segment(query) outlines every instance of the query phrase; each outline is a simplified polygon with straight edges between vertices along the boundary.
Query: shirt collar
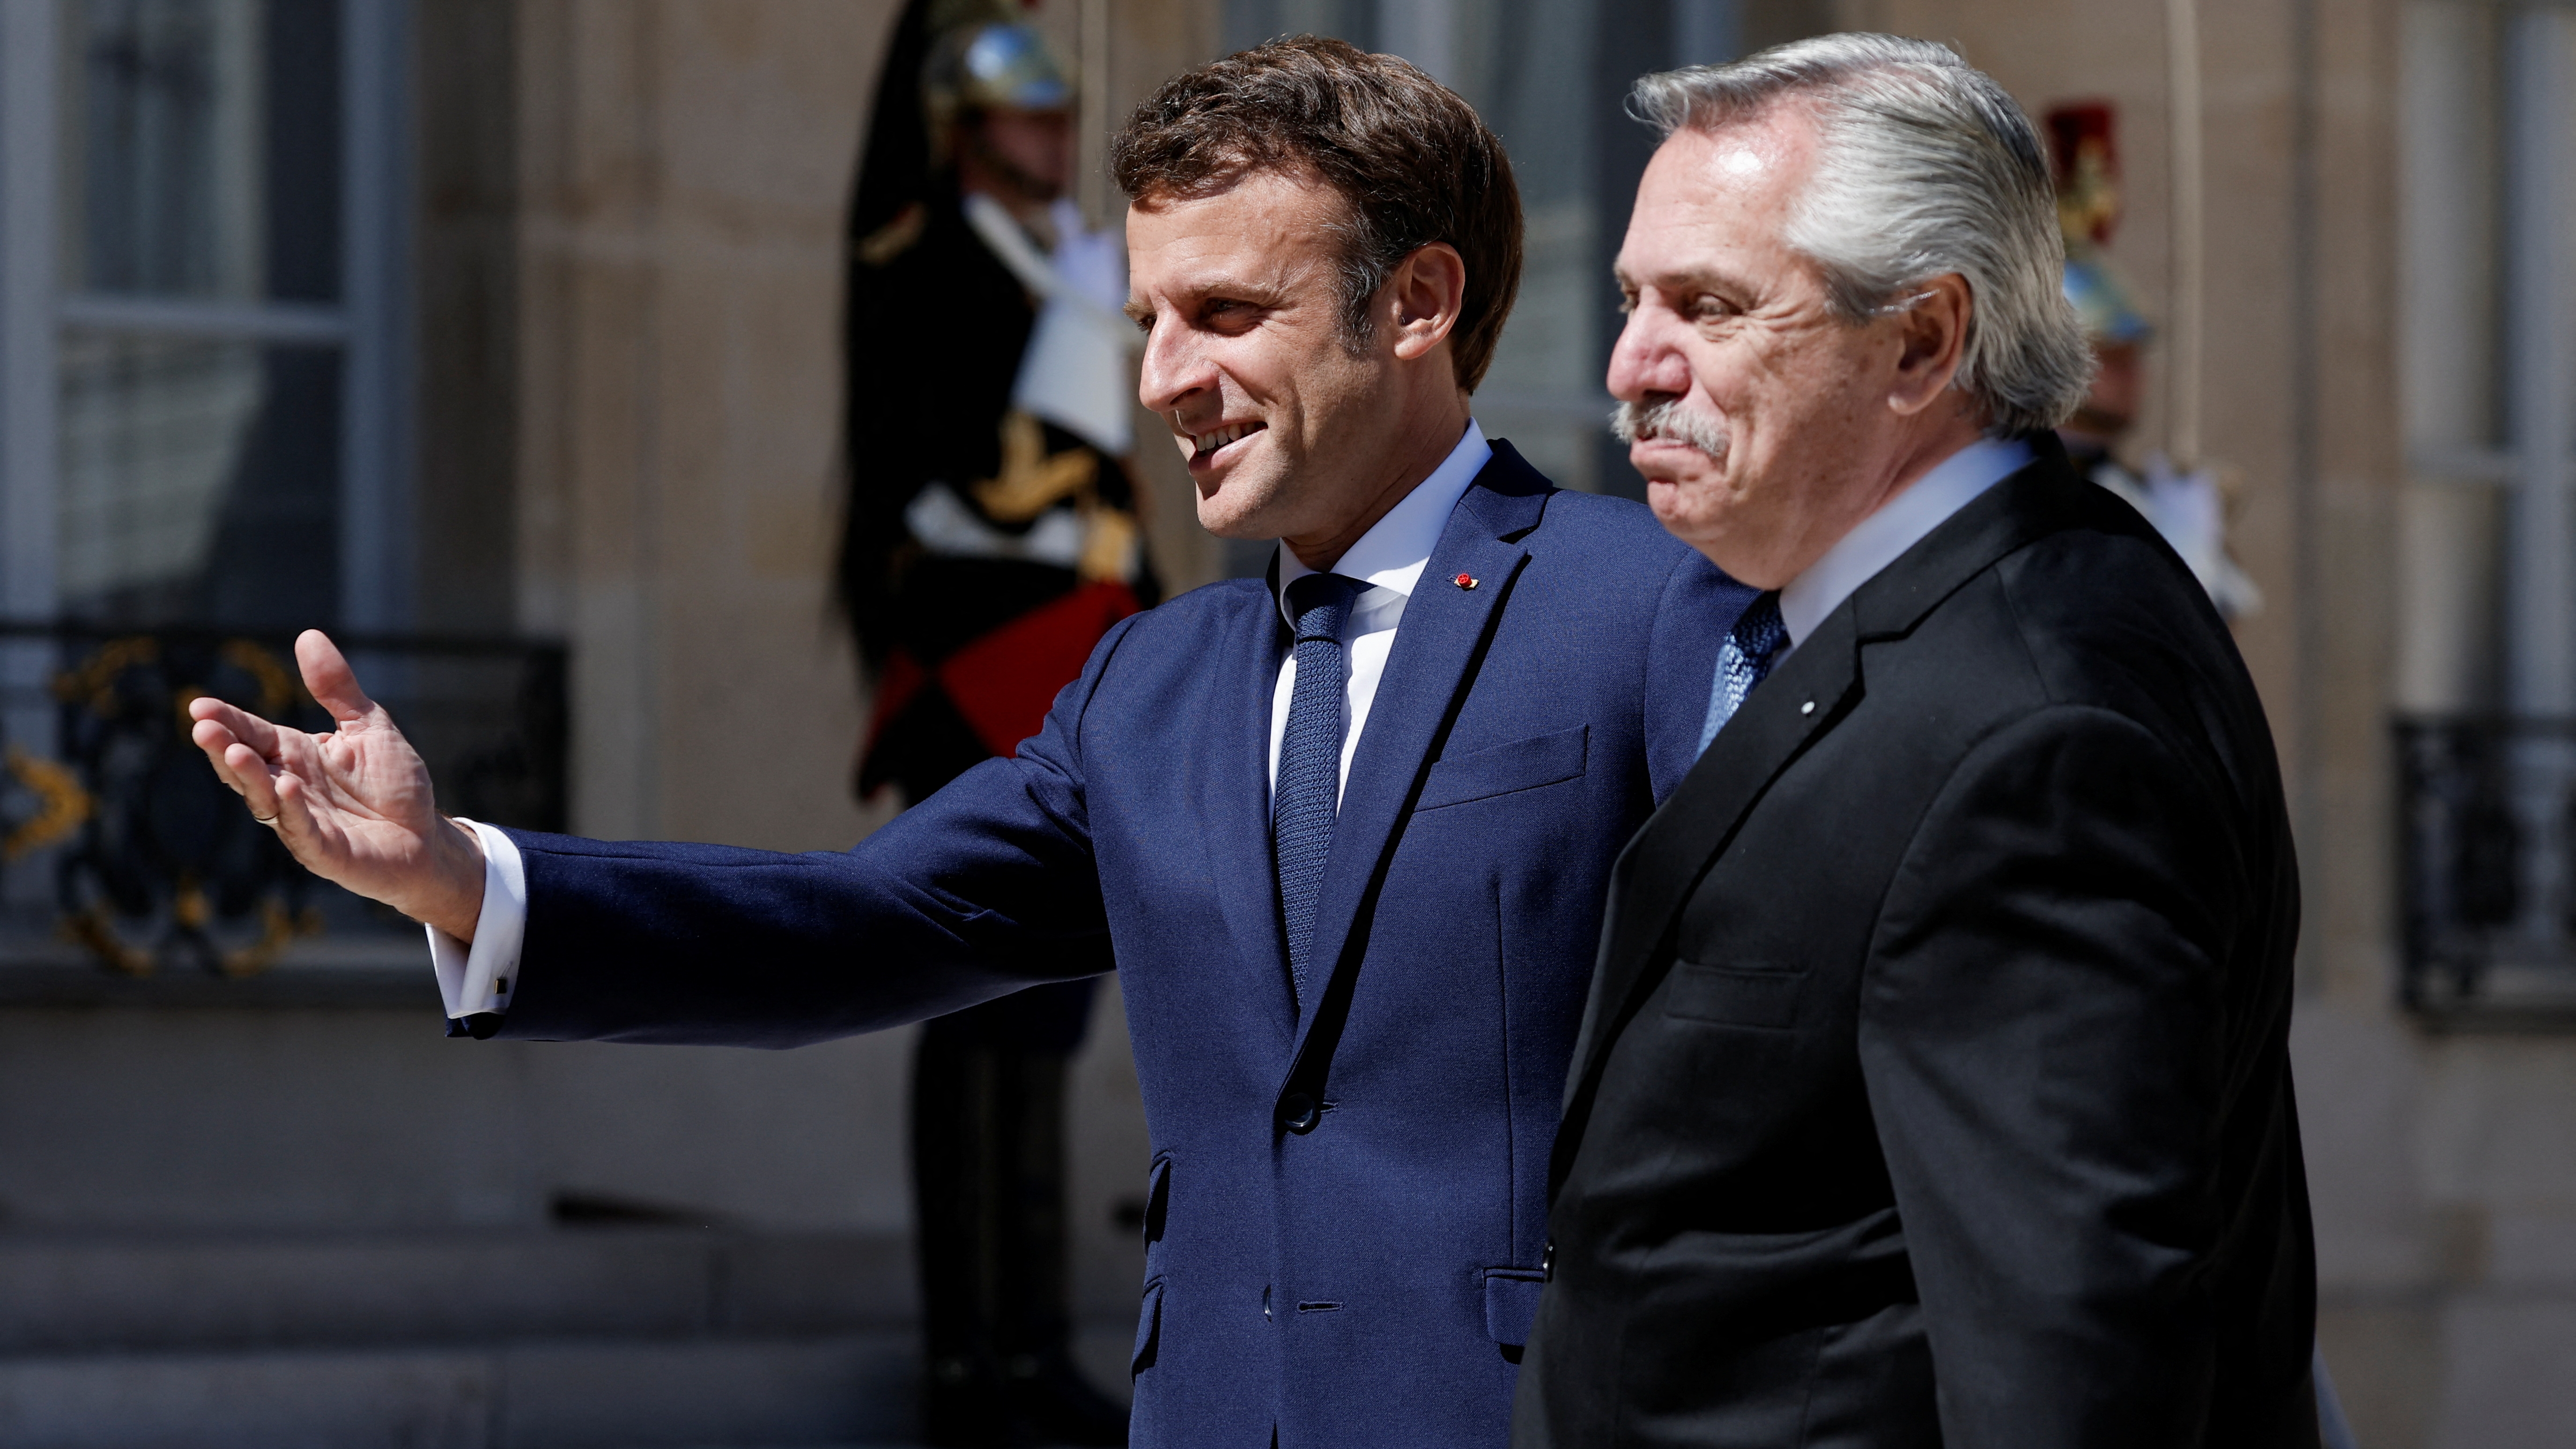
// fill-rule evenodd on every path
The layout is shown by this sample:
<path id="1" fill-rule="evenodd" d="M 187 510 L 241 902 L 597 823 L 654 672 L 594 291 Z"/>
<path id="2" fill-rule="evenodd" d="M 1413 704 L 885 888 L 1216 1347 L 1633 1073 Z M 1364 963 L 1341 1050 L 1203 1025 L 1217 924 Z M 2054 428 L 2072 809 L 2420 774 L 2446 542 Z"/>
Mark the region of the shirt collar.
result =
<path id="1" fill-rule="evenodd" d="M 1438 543 L 1452 511 L 1493 453 L 1478 424 L 1471 419 L 1463 436 L 1441 464 L 1355 542 L 1336 563 L 1333 572 L 1408 598 Z M 1294 580 L 1312 573 L 1284 544 L 1278 549 L 1275 600 L 1286 620 L 1285 591 Z M 1372 602 L 1364 592 L 1362 607 Z"/>
<path id="2" fill-rule="evenodd" d="M 1842 601 L 1994 484 L 2029 464 L 2035 456 L 2027 441 L 2012 439 L 1981 439 L 1951 455 L 1860 522 L 1780 591 L 1779 607 L 1791 648 L 1807 638 Z"/>

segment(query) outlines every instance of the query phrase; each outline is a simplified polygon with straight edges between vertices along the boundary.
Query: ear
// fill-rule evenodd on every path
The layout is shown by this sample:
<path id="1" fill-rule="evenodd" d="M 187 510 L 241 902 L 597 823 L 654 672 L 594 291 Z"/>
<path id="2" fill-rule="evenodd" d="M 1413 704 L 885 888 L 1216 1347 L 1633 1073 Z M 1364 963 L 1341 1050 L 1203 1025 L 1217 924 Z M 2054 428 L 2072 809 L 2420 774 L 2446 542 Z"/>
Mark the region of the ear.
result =
<path id="1" fill-rule="evenodd" d="M 1974 316 L 1974 298 L 1964 277 L 1950 272 L 1918 284 L 1897 305 L 1903 309 L 1895 315 L 1900 349 L 1887 402 L 1891 410 L 1904 417 L 1924 411 L 1947 392 L 1961 364 Z"/>
<path id="2" fill-rule="evenodd" d="M 1463 303 L 1466 280 L 1464 262 L 1455 248 L 1446 243 L 1431 243 L 1417 249 L 1400 263 L 1380 294 L 1380 315 L 1390 320 L 1395 356 L 1408 361 L 1424 357 L 1441 344 L 1456 326 Z"/>

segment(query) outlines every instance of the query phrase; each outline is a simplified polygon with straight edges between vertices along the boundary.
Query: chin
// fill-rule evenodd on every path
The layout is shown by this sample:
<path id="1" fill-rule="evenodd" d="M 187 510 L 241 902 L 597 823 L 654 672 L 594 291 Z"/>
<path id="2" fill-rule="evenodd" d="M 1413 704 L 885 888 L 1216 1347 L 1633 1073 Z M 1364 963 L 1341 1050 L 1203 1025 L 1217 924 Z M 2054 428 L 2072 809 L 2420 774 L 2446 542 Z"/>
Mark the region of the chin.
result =
<path id="1" fill-rule="evenodd" d="M 1713 488 L 1663 479 L 1648 479 L 1647 502 L 1655 517 L 1672 536 L 1706 554 L 1723 543 L 1727 534 L 1725 509 L 1715 501 Z"/>
<path id="2" fill-rule="evenodd" d="M 1244 501 L 1240 480 L 1219 483 L 1215 492 L 1202 491 L 1197 498 L 1197 516 L 1202 528 L 1215 537 L 1228 539 L 1265 539 L 1279 536 L 1279 531 L 1266 526 L 1261 500 Z"/>
<path id="3" fill-rule="evenodd" d="M 1279 537 L 1286 531 L 1280 522 L 1281 479 L 1238 464 L 1220 473 L 1198 474 L 1192 478 L 1198 489 L 1196 508 L 1201 526 L 1217 537 L 1233 539 L 1265 539 Z"/>
<path id="4" fill-rule="evenodd" d="M 1685 483 L 1670 479 L 1649 477 L 1646 481 L 1648 505 L 1659 521 L 1678 536 L 1688 537 L 1693 523 L 1697 521 L 1692 508 L 1693 492 Z"/>

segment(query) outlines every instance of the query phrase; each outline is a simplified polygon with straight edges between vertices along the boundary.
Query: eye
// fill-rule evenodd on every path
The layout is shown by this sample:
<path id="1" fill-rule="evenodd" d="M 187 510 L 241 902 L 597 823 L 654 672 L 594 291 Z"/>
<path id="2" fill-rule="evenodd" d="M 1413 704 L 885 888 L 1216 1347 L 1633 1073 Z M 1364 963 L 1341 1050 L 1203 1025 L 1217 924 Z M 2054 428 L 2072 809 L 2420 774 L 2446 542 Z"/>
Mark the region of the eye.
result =
<path id="1" fill-rule="evenodd" d="M 1685 310 L 1686 315 L 1694 321 L 1720 320 L 1741 314 L 1741 309 L 1728 299 L 1713 293 L 1703 293 L 1693 297 Z"/>
<path id="2" fill-rule="evenodd" d="M 1197 325 L 1223 335 L 1234 335 L 1250 330 L 1260 323 L 1265 310 L 1260 304 L 1240 298 L 1212 297 L 1200 303 L 1197 314 Z"/>

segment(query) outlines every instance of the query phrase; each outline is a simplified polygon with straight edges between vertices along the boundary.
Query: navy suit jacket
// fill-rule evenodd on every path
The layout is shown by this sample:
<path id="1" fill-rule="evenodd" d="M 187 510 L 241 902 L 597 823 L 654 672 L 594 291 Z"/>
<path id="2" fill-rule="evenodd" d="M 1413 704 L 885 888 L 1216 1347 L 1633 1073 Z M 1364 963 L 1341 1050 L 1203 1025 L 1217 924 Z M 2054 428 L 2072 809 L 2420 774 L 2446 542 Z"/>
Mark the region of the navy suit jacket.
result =
<path id="1" fill-rule="evenodd" d="M 1538 1297 L 1549 1152 L 1616 851 L 1692 764 L 1719 640 L 1749 596 L 1628 502 L 1557 490 L 1500 442 L 1454 512 L 1406 611 L 1353 760 L 1323 890 L 1313 959 L 1332 968 L 1303 1002 L 1289 984 L 1268 823 L 1267 728 L 1286 633 L 1267 587 L 1244 579 L 1201 589 L 1118 625 L 1014 758 L 985 762 L 846 853 L 792 854 L 518 834 L 530 899 L 520 979 L 501 1036 L 791 1046 L 917 1020 L 1046 980 L 1119 971 L 1152 1140 L 1133 1431 L 1137 1446 L 1331 1446 L 1497 1446 L 1506 1441 L 1517 1359 Z"/>

